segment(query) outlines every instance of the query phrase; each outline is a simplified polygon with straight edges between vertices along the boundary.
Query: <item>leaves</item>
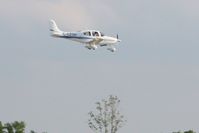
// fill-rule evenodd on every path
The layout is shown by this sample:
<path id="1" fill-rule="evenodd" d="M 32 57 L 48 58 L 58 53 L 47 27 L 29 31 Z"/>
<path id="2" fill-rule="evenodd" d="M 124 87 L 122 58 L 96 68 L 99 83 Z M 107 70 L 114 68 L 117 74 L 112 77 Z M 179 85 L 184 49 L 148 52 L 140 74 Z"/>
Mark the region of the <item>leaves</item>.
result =
<path id="1" fill-rule="evenodd" d="M 181 132 L 183 131 L 173 132 L 174 133 L 197 133 L 192 130 L 189 130 L 187 131 Z"/>
<path id="2" fill-rule="evenodd" d="M 25 123 L 23 122 L 14 121 L 16 122 L 12 123 L 12 126 L 15 132 L 16 133 L 24 133 L 25 129 Z"/>
<path id="3" fill-rule="evenodd" d="M 10 123 L 1 124 L 3 123 L 0 121 L 0 133 L 25 133 L 25 129 L 26 125 L 25 122 L 21 121 L 22 122 L 17 121 Z M 30 133 L 38 133 L 36 132 L 32 130 L 31 129 Z M 42 132 L 45 133 L 47 132 Z"/>
<path id="4" fill-rule="evenodd" d="M 119 110 L 118 109 L 120 101 L 118 97 L 110 95 L 108 99 L 107 100 L 105 99 L 101 100 L 101 102 L 96 102 L 96 111 L 95 113 L 91 112 L 93 111 L 89 112 L 89 117 L 88 124 L 91 129 L 95 132 L 100 133 L 115 133 L 117 132 L 119 128 L 121 128 L 126 121 L 124 120 L 124 116 L 120 114 Z"/>

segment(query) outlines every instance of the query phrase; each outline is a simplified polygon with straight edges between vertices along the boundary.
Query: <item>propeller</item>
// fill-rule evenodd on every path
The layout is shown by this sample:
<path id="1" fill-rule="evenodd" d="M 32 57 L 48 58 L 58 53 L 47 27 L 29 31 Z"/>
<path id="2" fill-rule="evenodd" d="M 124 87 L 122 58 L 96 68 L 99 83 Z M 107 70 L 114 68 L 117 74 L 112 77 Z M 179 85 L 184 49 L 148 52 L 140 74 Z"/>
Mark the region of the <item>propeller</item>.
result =
<path id="1" fill-rule="evenodd" d="M 117 33 L 117 41 L 120 42 L 122 41 L 119 39 L 119 35 Z"/>

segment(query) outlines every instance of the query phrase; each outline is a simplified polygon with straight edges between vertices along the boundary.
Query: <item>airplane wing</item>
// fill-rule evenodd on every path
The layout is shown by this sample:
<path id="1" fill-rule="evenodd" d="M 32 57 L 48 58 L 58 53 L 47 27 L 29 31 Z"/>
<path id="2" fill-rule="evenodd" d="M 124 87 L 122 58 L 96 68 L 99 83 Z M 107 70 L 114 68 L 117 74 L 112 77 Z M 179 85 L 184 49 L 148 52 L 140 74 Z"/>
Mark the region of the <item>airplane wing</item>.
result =
<path id="1" fill-rule="evenodd" d="M 103 39 L 99 37 L 98 38 L 94 38 L 93 40 L 88 43 L 93 44 L 95 44 L 96 45 L 100 43 L 102 40 L 103 42 Z"/>

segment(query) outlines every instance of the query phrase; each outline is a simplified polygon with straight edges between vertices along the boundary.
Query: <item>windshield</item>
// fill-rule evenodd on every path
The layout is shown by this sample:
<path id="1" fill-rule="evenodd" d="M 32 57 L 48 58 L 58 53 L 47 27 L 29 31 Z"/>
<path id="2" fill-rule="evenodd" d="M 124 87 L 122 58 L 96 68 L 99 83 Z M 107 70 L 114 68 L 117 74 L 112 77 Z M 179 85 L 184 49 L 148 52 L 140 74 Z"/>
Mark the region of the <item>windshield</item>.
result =
<path id="1" fill-rule="evenodd" d="M 104 36 L 104 33 L 100 32 L 101 36 Z"/>

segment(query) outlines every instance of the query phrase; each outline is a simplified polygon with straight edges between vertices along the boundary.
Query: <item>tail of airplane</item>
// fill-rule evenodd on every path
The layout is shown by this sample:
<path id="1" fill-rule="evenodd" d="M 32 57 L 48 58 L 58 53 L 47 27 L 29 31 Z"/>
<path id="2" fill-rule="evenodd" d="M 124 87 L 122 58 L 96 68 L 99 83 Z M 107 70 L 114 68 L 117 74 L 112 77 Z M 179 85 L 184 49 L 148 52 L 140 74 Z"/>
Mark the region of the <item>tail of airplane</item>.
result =
<path id="1" fill-rule="evenodd" d="M 50 20 L 50 31 L 52 31 L 52 36 L 57 36 L 57 37 L 62 35 L 63 32 L 59 29 L 54 20 Z"/>

